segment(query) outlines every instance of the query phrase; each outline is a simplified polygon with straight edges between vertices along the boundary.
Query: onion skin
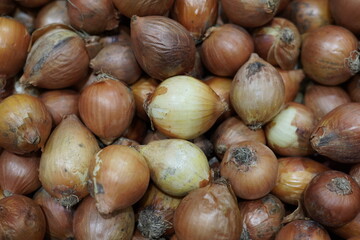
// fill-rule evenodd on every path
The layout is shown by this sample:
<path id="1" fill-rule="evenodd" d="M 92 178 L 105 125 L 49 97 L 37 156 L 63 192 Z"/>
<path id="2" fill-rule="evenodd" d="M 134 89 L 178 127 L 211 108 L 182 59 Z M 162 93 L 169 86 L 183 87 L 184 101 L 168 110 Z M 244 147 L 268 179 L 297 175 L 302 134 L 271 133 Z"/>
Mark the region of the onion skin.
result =
<path id="1" fill-rule="evenodd" d="M 8 97 L 0 103 L 0 146 L 10 152 L 21 154 L 29 153 L 38 150 L 43 147 L 51 131 L 52 119 L 44 104 L 38 98 L 24 94 L 16 94 Z"/>
<path id="2" fill-rule="evenodd" d="M 326 25 L 308 33 L 303 40 L 301 54 L 301 62 L 306 75 L 318 83 L 326 85 L 337 85 L 345 82 L 353 75 L 360 70 L 360 65 L 358 62 L 359 52 L 356 51 L 359 46 L 358 41 L 354 34 L 342 27 L 333 25 Z"/>
<path id="3" fill-rule="evenodd" d="M 351 167 L 349 174 L 358 184 L 360 187 L 360 163 L 358 164 L 356 164 Z"/>
<path id="4" fill-rule="evenodd" d="M 272 189 L 271 193 L 273 194 L 285 203 L 297 205 L 299 200 L 301 202 L 303 197 L 303 193 L 306 187 L 313 177 L 322 172 L 329 170 L 329 168 L 324 165 L 309 158 L 299 157 L 286 157 L 284 158 L 279 158 L 278 161 L 279 162 L 278 175 L 275 187 Z"/>
<path id="5" fill-rule="evenodd" d="M 38 172 L 40 157 L 33 154 L 32 156 L 22 156 L 14 154 L 4 150 L 0 156 L 0 189 L 4 190 L 4 193 L 25 195 L 33 192 L 41 186 L 41 182 L 39 181 Z"/>
<path id="6" fill-rule="evenodd" d="M 360 157 L 358 153 L 359 146 L 360 130 L 359 124 L 360 120 L 360 103 L 347 103 L 336 108 L 323 117 L 314 129 L 310 139 L 311 144 L 314 150 L 320 154 L 340 163 L 360 163 Z"/>
<path id="7" fill-rule="evenodd" d="M 331 240 L 331 239 L 329 235 L 325 229 L 318 223 L 314 221 L 310 220 L 295 220 L 282 227 L 280 230 L 277 234 L 275 240 L 294 239 L 320 240 Z"/>
<path id="8" fill-rule="evenodd" d="M 356 75 L 350 79 L 347 85 L 347 91 L 350 97 L 353 102 L 360 102 L 360 75 Z"/>
<path id="9" fill-rule="evenodd" d="M 359 237 L 360 235 L 360 212 L 355 218 L 346 224 L 338 228 L 333 228 L 331 229 L 336 235 L 348 240 L 352 238 L 353 237 Z M 356 240 L 355 238 L 354 240 Z"/>
<path id="10" fill-rule="evenodd" d="M 285 215 L 285 209 L 283 203 L 276 197 L 270 194 L 269 194 L 264 197 L 260 199 L 256 200 L 248 201 L 243 201 L 239 202 L 239 207 L 241 215 L 243 227 L 242 230 L 241 239 L 264 240 L 268 240 L 273 239 L 277 231 L 281 228 L 281 224 L 283 219 Z"/>
<path id="11" fill-rule="evenodd" d="M 94 136 L 80 121 L 75 115 L 68 115 L 53 131 L 47 142 L 40 159 L 39 177 L 43 187 L 50 195 L 58 200 L 60 204 L 66 207 L 71 207 L 77 203 L 89 193 L 87 189 L 88 171 L 92 157 L 99 151 L 99 147 Z"/>
<path id="12" fill-rule="evenodd" d="M 3 15 L 9 15 L 9 17 L 16 8 L 16 5 L 14 1 L 12 0 L 4 0 L 0 2 L 0 13 L 1 17 Z"/>
<path id="13" fill-rule="evenodd" d="M 34 23 L 36 29 L 43 27 L 50 24 L 58 23 L 68 25 L 70 25 L 70 21 L 67 12 L 66 5 L 66 1 L 60 0 L 57 0 L 50 2 L 43 7 L 39 10 Z"/>
<path id="14" fill-rule="evenodd" d="M 74 231 L 75 239 L 80 240 L 95 240 L 100 239 L 107 240 L 116 239 L 127 240 L 131 240 L 134 229 L 135 221 L 134 213 L 132 207 L 127 208 L 119 211 L 111 215 L 102 216 L 97 210 L 95 204 L 95 200 L 89 196 L 83 200 L 78 207 L 75 212 L 73 221 L 74 227 Z"/>
<path id="15" fill-rule="evenodd" d="M 289 102 L 294 101 L 294 100 L 300 89 L 300 85 L 302 81 L 303 81 L 305 77 L 305 73 L 302 69 L 290 70 L 285 70 L 279 69 L 277 68 L 283 80 L 285 88 L 285 103 Z"/>
<path id="16" fill-rule="evenodd" d="M 116 7 L 121 13 L 122 14 L 129 18 L 130 18 L 134 15 L 141 16 L 162 15 L 166 14 L 168 11 L 172 6 L 174 2 L 174 0 L 141 0 L 137 1 L 129 0 L 113 0 L 113 2 Z"/>
<path id="17" fill-rule="evenodd" d="M 161 16 L 149 16 L 143 17 L 133 16 L 131 20 L 131 42 L 135 57 L 143 70 L 151 77 L 156 79 L 163 80 L 173 76 L 187 73 L 193 68 L 195 61 L 195 56 L 196 52 L 195 43 L 190 34 L 182 25 L 174 20 Z"/>
<path id="18" fill-rule="evenodd" d="M 14 195 L 0 200 L 0 239 L 22 239 L 43 240 L 45 235 L 46 221 L 43 213 L 39 205 L 38 205 L 31 199 L 22 195 Z"/>
<path id="19" fill-rule="evenodd" d="M 178 240 L 188 240 L 192 239 L 203 240 L 235 240 L 240 239 L 241 229 L 242 231 L 240 211 L 237 205 L 237 201 L 235 196 L 233 193 L 229 184 L 220 182 L 213 182 L 206 186 L 193 191 L 183 198 L 175 212 L 174 219 L 174 225 L 176 236 Z"/>
<path id="20" fill-rule="evenodd" d="M 346 224 L 356 217 L 356 216 L 360 211 L 360 188 L 356 181 L 351 178 L 351 176 L 339 171 L 329 170 L 318 174 L 311 180 L 304 192 L 304 206 L 309 216 L 314 220 L 325 226 L 332 227 L 339 227 Z"/>
<path id="21" fill-rule="evenodd" d="M 356 35 L 360 34 L 360 23 L 359 25 L 360 17 L 357 11 L 355 10 L 359 9 L 360 5 L 359 1 L 353 0 L 349 1 L 333 0 L 329 0 L 330 11 L 332 16 L 333 17 L 336 24 L 337 25 L 342 26 L 351 31 Z"/>

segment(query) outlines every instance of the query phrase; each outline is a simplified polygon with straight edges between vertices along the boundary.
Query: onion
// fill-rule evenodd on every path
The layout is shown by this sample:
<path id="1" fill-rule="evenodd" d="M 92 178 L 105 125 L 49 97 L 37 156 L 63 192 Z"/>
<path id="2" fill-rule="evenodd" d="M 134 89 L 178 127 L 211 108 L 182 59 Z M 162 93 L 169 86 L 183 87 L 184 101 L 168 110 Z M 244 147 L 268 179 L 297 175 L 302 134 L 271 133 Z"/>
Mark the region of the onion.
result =
<path id="1" fill-rule="evenodd" d="M 35 8 L 40 7 L 51 1 L 52 0 L 13 0 L 18 3 L 22 6 L 28 8 Z"/>
<path id="2" fill-rule="evenodd" d="M 88 176 L 88 169 L 92 158 L 99 149 L 96 139 L 92 134 L 80 121 L 75 115 L 67 115 L 53 131 L 47 142 L 40 159 L 39 177 L 43 187 L 50 195 L 58 200 L 60 204 L 66 207 L 70 207 L 76 204 L 88 194 L 87 186 Z"/>
<path id="3" fill-rule="evenodd" d="M 140 0 L 136 1 L 130 0 L 113 0 L 113 2 L 116 7 L 121 13 L 129 18 L 130 18 L 134 15 L 141 16 L 162 15 L 163 15 L 168 12 L 168 11 L 172 6 L 174 2 L 174 0 Z"/>
<path id="4" fill-rule="evenodd" d="M 161 80 L 177 75 L 183 74 L 189 71 L 193 68 L 195 61 L 195 56 L 196 52 L 195 43 L 190 34 L 182 25 L 174 20 L 161 16 L 151 16 L 143 17 L 133 16 L 131 20 L 131 43 L 136 59 L 144 71 L 153 78 Z"/>
<path id="5" fill-rule="evenodd" d="M 360 6 L 360 2 L 355 0 L 342 1 L 340 0 L 329 0 L 329 3 L 331 14 L 335 21 L 336 25 L 342 26 L 353 32 L 353 33 L 357 35 L 360 34 L 360 23 L 359 25 L 360 17 L 356 11 Z"/>
<path id="6" fill-rule="evenodd" d="M 151 177 L 152 181 L 163 191 L 169 195 L 181 197 L 193 190 L 208 184 L 210 179 L 210 171 L 207 159 L 203 152 L 194 144 L 188 141 L 179 139 L 169 139 L 165 140 L 152 141 L 146 145 L 134 146 L 145 158 L 150 169 Z"/>
<path id="7" fill-rule="evenodd" d="M 182 240 L 188 239 L 205 240 L 218 240 L 223 239 L 232 240 L 236 240 L 240 239 L 241 229 L 241 217 L 236 198 L 232 191 L 231 186 L 223 180 L 219 180 L 219 181 L 211 183 L 205 187 L 194 190 L 184 197 L 175 211 L 174 220 L 174 226 L 177 239 Z"/>
<path id="8" fill-rule="evenodd" d="M 351 78 L 348 82 L 347 89 L 347 91 L 352 101 L 356 102 L 360 102 L 360 75 L 355 75 L 355 76 Z"/>
<path id="9" fill-rule="evenodd" d="M 304 205 L 308 214 L 314 220 L 325 226 L 332 227 L 339 227 L 349 222 L 356 217 L 356 216 L 360 211 L 360 187 L 350 176 L 342 172 L 333 170 L 329 170 L 318 174 L 311 180 L 304 192 Z"/>
<path id="10" fill-rule="evenodd" d="M 234 78 L 232 84 L 232 89 L 230 93 L 230 98 L 232 105 L 237 113 L 247 126 L 254 130 L 260 128 L 278 114 L 283 106 L 285 98 L 284 84 L 281 76 L 273 66 L 262 59 L 255 53 L 253 53 L 248 61 L 239 69 Z"/>
<path id="11" fill-rule="evenodd" d="M 41 186 L 38 175 L 38 172 L 40 157 L 34 154 L 29 156 L 19 156 L 4 150 L 0 156 L 0 188 L 4 191 L 4 195 L 19 194 L 25 195 L 33 192 Z"/>
<path id="12" fill-rule="evenodd" d="M 216 121 L 221 114 L 227 110 L 228 106 L 221 102 L 219 96 L 207 85 L 203 82 L 191 77 L 185 76 L 175 76 L 164 81 L 157 87 L 152 95 L 148 99 L 144 107 L 154 127 L 166 135 L 174 138 L 193 139 L 208 131 Z"/>
<path id="13" fill-rule="evenodd" d="M 22 154 L 36 151 L 43 147 L 50 133 L 52 123 L 51 116 L 42 102 L 38 98 L 24 94 L 16 94 L 8 97 L 0 103 L 0 146 L 10 152 Z"/>
<path id="14" fill-rule="evenodd" d="M 51 24 L 59 23 L 61 24 L 70 25 L 70 21 L 67 12 L 66 5 L 66 1 L 60 0 L 56 0 L 50 2 L 44 6 L 39 10 L 35 20 L 35 28 L 37 29 L 45 26 Z"/>
<path id="15" fill-rule="evenodd" d="M 349 174 L 358 184 L 360 187 L 360 163 L 353 165 L 350 170 Z"/>
<path id="16" fill-rule="evenodd" d="M 12 0 L 2 0 L 0 3 L 0 13 L 1 17 L 3 15 L 8 15 L 10 16 L 13 11 L 14 11 L 16 7 L 16 3 Z"/>
<path id="17" fill-rule="evenodd" d="M 218 76 L 226 76 L 233 77 L 237 71 L 249 58 L 254 49 L 254 44 L 250 34 L 243 28 L 234 24 L 225 24 L 220 26 L 216 26 L 208 29 L 206 33 L 205 38 L 200 48 L 200 55 L 205 67 L 212 73 Z"/>
<path id="18" fill-rule="evenodd" d="M 301 63 L 306 74 L 312 79 L 321 84 L 328 85 L 337 85 L 346 82 L 349 78 L 360 70 L 359 52 L 357 50 L 359 46 L 357 38 L 348 30 L 342 27 L 333 25 L 327 25 L 310 32 L 306 36 L 303 41 L 301 55 Z"/>
<path id="19" fill-rule="evenodd" d="M 355 240 L 357 239 L 352 239 L 352 237 L 359 237 L 360 235 L 360 212 L 355 218 L 346 224 L 338 228 L 335 228 L 331 229 L 335 234 L 345 239 L 348 239 Z"/>
<path id="20" fill-rule="evenodd" d="M 311 220 L 295 220 L 282 227 L 280 230 L 277 234 L 275 240 L 294 239 L 301 239 L 305 238 L 311 240 L 331 240 L 330 236 L 324 228 L 323 226 L 316 222 Z"/>
<path id="21" fill-rule="evenodd" d="M 221 176 L 229 180 L 234 191 L 237 196 L 244 199 L 249 199 L 249 200 L 261 198 L 268 194 L 273 188 L 275 186 L 278 172 L 278 162 L 274 153 L 265 145 L 259 142 L 253 141 L 244 141 L 230 146 L 223 157 L 220 167 L 220 172 Z M 259 176 L 263 176 L 260 179 Z"/>
<path id="22" fill-rule="evenodd" d="M 160 140 L 169 139 L 169 137 L 168 137 L 160 132 L 161 131 L 156 130 L 154 131 L 148 130 L 146 135 L 143 141 L 142 140 L 142 144 L 146 145 L 147 144 L 153 141 Z"/>
<path id="23" fill-rule="evenodd" d="M 94 199 L 89 196 L 83 200 L 78 207 L 75 212 L 73 221 L 75 238 L 77 240 L 95 240 L 99 239 L 106 240 L 116 239 L 127 240 L 131 240 L 134 229 L 135 222 L 133 209 L 130 207 L 119 211 L 111 215 L 104 216 L 99 213 L 96 208 Z"/>
<path id="24" fill-rule="evenodd" d="M 287 70 L 277 69 L 279 72 L 283 80 L 285 88 L 285 103 L 288 102 L 294 101 L 294 100 L 300 89 L 300 85 L 304 79 L 305 78 L 305 74 L 303 70 L 301 69 L 291 70 L 285 71 Z"/>
<path id="25" fill-rule="evenodd" d="M 21 239 L 42 240 L 44 239 L 46 226 L 46 221 L 43 213 L 39 205 L 38 205 L 31 199 L 22 195 L 14 195 L 0 200 L 0 239 Z"/>
<path id="26" fill-rule="evenodd" d="M 13 18 L 23 24 L 26 28 L 29 33 L 32 33 L 35 29 L 35 28 L 34 24 L 37 12 L 35 9 L 31 9 L 27 8 L 18 7 L 13 14 Z"/>
<path id="27" fill-rule="evenodd" d="M 126 129 L 123 135 L 123 137 L 128 138 L 130 139 L 138 142 L 142 142 L 144 139 L 147 133 L 148 128 L 147 123 L 143 120 L 137 117 L 134 117 L 133 121 L 132 121 L 130 126 Z"/>

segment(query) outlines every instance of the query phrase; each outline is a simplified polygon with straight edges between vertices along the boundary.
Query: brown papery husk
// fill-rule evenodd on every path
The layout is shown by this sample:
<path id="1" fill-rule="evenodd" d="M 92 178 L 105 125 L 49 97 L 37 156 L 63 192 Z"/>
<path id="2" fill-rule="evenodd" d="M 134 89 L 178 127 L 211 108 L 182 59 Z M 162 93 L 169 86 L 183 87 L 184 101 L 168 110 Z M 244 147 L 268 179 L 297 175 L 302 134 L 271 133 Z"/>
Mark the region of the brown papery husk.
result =
<path id="1" fill-rule="evenodd" d="M 181 24 L 169 18 L 161 16 L 148 16 L 144 17 L 134 16 L 131 19 L 131 42 L 135 57 L 143 70 L 150 76 L 156 79 L 163 80 L 176 75 L 180 75 L 188 72 L 193 68 L 195 61 L 195 54 L 196 52 L 195 43 L 190 34 Z"/>
<path id="2" fill-rule="evenodd" d="M 66 207 L 70 207 L 76 204 L 89 193 L 87 189 L 88 171 L 92 157 L 100 150 L 96 139 L 92 133 L 83 125 L 76 115 L 67 115 L 53 131 L 48 140 L 41 156 L 39 171 L 39 177 L 43 187 L 50 195 L 58 200 L 60 204 Z"/>
<path id="3" fill-rule="evenodd" d="M 66 1 L 61 0 L 57 0 L 48 3 L 39 10 L 34 23 L 36 29 L 43 27 L 49 24 L 59 23 L 61 24 L 70 25 L 70 21 L 67 12 L 66 5 Z"/>
<path id="4" fill-rule="evenodd" d="M 32 46 L 27 58 L 24 69 L 24 73 L 20 79 L 20 83 L 27 83 L 41 88 L 56 89 L 68 87 L 83 79 L 87 73 L 89 62 L 89 57 L 86 50 L 84 40 L 74 32 L 69 30 L 60 28 L 51 30 L 39 37 Z M 44 27 L 51 26 L 52 25 L 48 25 Z"/>
<path id="5" fill-rule="evenodd" d="M 333 228 L 330 230 L 336 234 L 336 235 L 341 237 L 345 239 L 348 239 L 352 237 L 359 237 L 360 235 L 360 212 L 355 218 L 346 224 L 338 228 Z"/>
<path id="6" fill-rule="evenodd" d="M 113 0 L 113 2 L 116 7 L 121 13 L 122 14 L 129 18 L 130 18 L 134 15 L 141 16 L 162 15 L 166 14 L 170 9 L 172 6 L 174 2 L 174 0 L 150 0 L 152 1 L 144 0 L 140 0 L 136 1 L 130 0 Z"/>
<path id="7" fill-rule="evenodd" d="M 4 0 L 0 2 L 0 15 L 11 15 L 11 13 L 15 10 L 16 6 L 15 2 L 12 0 Z"/>
<path id="8" fill-rule="evenodd" d="M 0 239 L 21 239 L 42 240 L 44 239 L 46 227 L 46 220 L 44 215 L 39 205 L 35 203 L 32 199 L 22 195 L 14 195 L 0 200 Z"/>
<path id="9" fill-rule="evenodd" d="M 303 81 L 305 77 L 305 73 L 302 69 L 288 70 L 283 70 L 279 68 L 277 68 L 283 80 L 285 88 L 285 103 L 287 102 L 294 101 L 296 96 L 298 93 L 300 89 L 300 85 L 302 81 Z"/>
<path id="10" fill-rule="evenodd" d="M 357 11 L 360 7 L 360 2 L 355 0 L 342 1 L 340 0 L 329 0 L 329 5 L 331 14 L 335 21 L 336 25 L 342 26 L 353 32 L 353 33 L 357 35 L 360 34 L 360 17 Z"/>
<path id="11" fill-rule="evenodd" d="M 342 163 L 360 163 L 360 156 L 357 151 L 360 147 L 360 103 L 347 103 L 336 108 L 323 117 L 314 129 L 310 139 L 311 144 L 315 151 L 322 155 L 327 157 L 334 161 Z"/>
<path id="12" fill-rule="evenodd" d="M 36 203 L 40 205 L 41 209 L 42 209 L 46 219 L 46 233 L 50 238 L 61 239 L 68 239 L 74 237 L 73 230 L 73 209 L 68 209 L 61 205 L 44 190 L 46 189 L 41 188 L 34 195 L 33 199 Z"/>
<path id="13" fill-rule="evenodd" d="M 352 178 L 359 184 L 360 187 L 360 163 L 356 164 L 351 166 L 353 167 L 350 168 L 349 175 L 353 177 Z"/>
<path id="14" fill-rule="evenodd" d="M 104 47 L 96 56 L 95 58 L 90 61 L 90 66 L 95 73 L 105 73 L 112 76 L 121 81 L 127 84 L 132 84 L 138 80 L 142 73 L 142 70 L 138 64 L 135 57 L 133 52 L 131 46 L 127 44 L 118 43 L 114 43 Z"/>
<path id="15" fill-rule="evenodd" d="M 175 233 L 178 239 L 216 240 L 223 239 L 232 240 L 236 240 L 240 239 L 242 228 L 240 211 L 238 207 L 237 200 L 231 188 L 230 184 L 223 179 L 219 179 L 218 181 L 211 183 L 204 187 L 194 190 L 184 197 L 175 211 L 174 222 Z"/>
<path id="16" fill-rule="evenodd" d="M 147 122 L 146 122 L 140 118 L 136 117 L 134 117 L 130 125 L 124 132 L 122 136 L 138 142 L 141 143 L 144 139 L 147 133 L 148 127 L 148 126 Z"/>
<path id="17" fill-rule="evenodd" d="M 357 74 L 348 81 L 347 87 L 347 91 L 350 97 L 353 102 L 360 102 L 360 75 L 358 74 Z"/>
<path id="18" fill-rule="evenodd" d="M 307 239 L 327 240 L 331 240 L 330 236 L 323 226 L 321 226 L 318 222 L 311 220 L 295 220 L 282 227 L 280 230 L 277 234 L 275 240 L 294 239 L 303 239 L 305 235 Z"/>
<path id="19" fill-rule="evenodd" d="M 73 221 L 74 227 L 74 231 L 75 239 L 80 240 L 96 240 L 100 239 L 105 240 L 119 239 L 124 240 L 131 240 L 134 229 L 135 223 L 134 213 L 131 206 L 110 215 L 102 215 L 97 211 L 96 206 L 96 201 L 91 197 L 89 196 L 83 200 L 78 207 L 75 212 Z"/>
<path id="20" fill-rule="evenodd" d="M 232 89 L 230 92 L 230 100 L 234 109 L 245 124 L 254 130 L 260 128 L 278 114 L 284 105 L 285 97 L 285 87 L 281 76 L 277 70 L 273 66 L 262 59 L 255 53 L 253 53 L 248 61 L 239 69 L 234 78 L 232 84 Z"/>
<path id="21" fill-rule="evenodd" d="M 33 152 L 38 150 L 43 147 L 51 131 L 52 119 L 44 104 L 36 97 L 25 94 L 14 94 L 3 100 L 0 104 L 0 147 L 1 147 L 13 153 L 22 154 Z"/>

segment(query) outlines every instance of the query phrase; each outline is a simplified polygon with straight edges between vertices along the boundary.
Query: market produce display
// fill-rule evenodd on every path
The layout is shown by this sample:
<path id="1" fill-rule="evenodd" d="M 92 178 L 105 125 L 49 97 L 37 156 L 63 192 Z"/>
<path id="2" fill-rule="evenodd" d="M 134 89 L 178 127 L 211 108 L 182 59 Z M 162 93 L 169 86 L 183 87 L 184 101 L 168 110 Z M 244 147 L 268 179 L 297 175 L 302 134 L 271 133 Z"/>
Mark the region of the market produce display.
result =
<path id="1" fill-rule="evenodd" d="M 0 0 L 0 240 L 331 240 L 360 240 L 360 1 L 352 0 L 45 0 Z"/>

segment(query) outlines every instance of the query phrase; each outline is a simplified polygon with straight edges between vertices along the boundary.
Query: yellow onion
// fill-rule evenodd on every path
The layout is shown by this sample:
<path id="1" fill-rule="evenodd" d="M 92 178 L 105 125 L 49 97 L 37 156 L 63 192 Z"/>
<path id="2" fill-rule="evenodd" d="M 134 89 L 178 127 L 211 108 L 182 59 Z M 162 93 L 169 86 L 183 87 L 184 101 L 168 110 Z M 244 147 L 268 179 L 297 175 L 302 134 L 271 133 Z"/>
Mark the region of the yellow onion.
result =
<path id="1" fill-rule="evenodd" d="M 36 97 L 24 94 L 16 94 L 10 96 L 3 100 L 0 104 L 0 146 L 10 152 L 22 154 L 36 151 L 43 147 L 51 131 L 52 119 L 44 104 Z"/>
<path id="2" fill-rule="evenodd" d="M 35 28 L 37 29 L 45 26 L 51 24 L 58 23 L 68 25 L 70 25 L 69 17 L 68 16 L 66 6 L 66 1 L 60 0 L 56 0 L 50 2 L 44 6 L 39 10 L 35 20 Z"/>
<path id="3" fill-rule="evenodd" d="M 47 142 L 40 159 L 39 177 L 43 187 L 50 195 L 58 200 L 64 207 L 71 207 L 77 203 L 88 194 L 87 186 L 88 176 L 88 170 L 91 160 L 95 154 L 99 151 L 99 147 L 94 136 L 80 121 L 75 115 L 67 115 L 53 131 Z"/>
<path id="4" fill-rule="evenodd" d="M 150 172 L 145 159 L 140 153 L 133 148 L 127 146 L 117 145 L 110 145 L 99 151 L 92 159 L 89 168 L 89 188 L 92 195 L 96 201 L 96 207 L 101 214 L 110 214 L 120 209 L 124 209 L 134 204 L 143 196 L 147 189 L 150 178 Z"/>
<path id="5" fill-rule="evenodd" d="M 113 2 L 115 6 L 120 12 L 122 14 L 130 18 L 134 15 L 142 16 L 155 15 L 163 15 L 168 12 L 168 11 L 171 7 L 173 4 L 174 0 L 136 0 L 138 1 L 130 0 L 113 0 Z"/>
<path id="6" fill-rule="evenodd" d="M 59 28 L 61 29 L 52 29 L 47 32 L 38 38 L 32 46 L 27 58 L 24 69 L 24 73 L 20 79 L 20 82 L 30 84 L 41 88 L 56 89 L 68 87 L 76 83 L 86 76 L 89 63 L 89 57 L 86 50 L 84 40 L 74 32 L 70 30 Z"/>
<path id="7" fill-rule="evenodd" d="M 73 225 L 74 223 L 74 234 L 76 240 L 113 240 L 117 239 L 122 240 L 131 240 L 132 235 L 134 230 L 135 220 L 134 213 L 132 207 L 129 207 L 114 213 L 110 215 L 105 216 L 100 214 L 97 210 L 95 205 L 96 203 L 92 197 L 88 196 L 79 205 L 74 214 Z"/>
<path id="8" fill-rule="evenodd" d="M 150 169 L 151 177 L 152 181 L 163 191 L 168 194 L 174 196 L 183 196 L 193 190 L 206 185 L 210 179 L 210 168 L 206 157 L 199 147 L 189 141 L 178 139 L 168 139 L 153 141 L 146 145 L 134 146 L 145 158 Z"/>
<path id="9" fill-rule="evenodd" d="M 226 111 L 228 107 L 221 101 L 219 96 L 207 85 L 203 82 L 194 78 L 187 76 L 175 76 L 164 81 L 157 87 L 152 95 L 148 99 L 145 105 L 145 109 L 154 127 L 166 135 L 174 138 L 193 139 L 208 131 L 216 121 L 221 114 Z"/>
<path id="10" fill-rule="evenodd" d="M 295 220 L 291 222 L 282 227 L 277 234 L 275 240 L 296 239 L 304 239 L 304 237 L 308 240 L 331 240 L 331 239 L 328 233 L 323 226 L 318 223 L 318 222 L 311 220 Z"/>
<path id="11" fill-rule="evenodd" d="M 285 88 L 285 103 L 287 102 L 294 101 L 295 98 L 299 92 L 301 83 L 304 79 L 305 78 L 305 74 L 303 70 L 302 69 L 290 70 L 284 70 L 277 68 L 283 80 Z"/>
<path id="12" fill-rule="evenodd" d="M 211 183 L 205 187 L 194 190 L 184 197 L 175 211 L 174 222 L 175 233 L 178 240 L 218 240 L 222 239 L 231 240 L 236 240 L 240 239 L 241 229 L 242 231 L 240 211 L 238 207 L 237 200 L 229 184 L 221 178 L 220 180 Z"/>
<path id="13" fill-rule="evenodd" d="M 285 90 L 283 81 L 281 76 L 273 66 L 259 57 L 256 53 L 253 53 L 248 61 L 239 69 L 234 78 L 232 84 L 232 89 L 230 93 L 230 98 L 232 105 L 237 113 L 244 122 L 247 125 L 252 129 L 256 129 L 260 128 L 278 114 L 282 108 L 285 100 Z"/>

